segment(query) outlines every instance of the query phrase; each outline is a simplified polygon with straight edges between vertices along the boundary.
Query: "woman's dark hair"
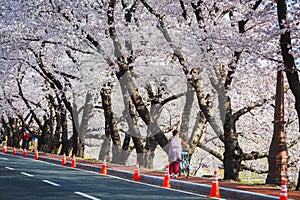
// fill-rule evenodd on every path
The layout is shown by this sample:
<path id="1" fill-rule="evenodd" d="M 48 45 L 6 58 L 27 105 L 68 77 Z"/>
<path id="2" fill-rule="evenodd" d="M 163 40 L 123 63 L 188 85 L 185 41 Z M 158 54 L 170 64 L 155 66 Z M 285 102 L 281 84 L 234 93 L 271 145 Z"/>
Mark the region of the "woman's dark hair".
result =
<path id="1" fill-rule="evenodd" d="M 174 135 L 172 136 L 176 136 L 179 131 L 176 129 L 174 130 L 173 130 L 172 134 Z"/>

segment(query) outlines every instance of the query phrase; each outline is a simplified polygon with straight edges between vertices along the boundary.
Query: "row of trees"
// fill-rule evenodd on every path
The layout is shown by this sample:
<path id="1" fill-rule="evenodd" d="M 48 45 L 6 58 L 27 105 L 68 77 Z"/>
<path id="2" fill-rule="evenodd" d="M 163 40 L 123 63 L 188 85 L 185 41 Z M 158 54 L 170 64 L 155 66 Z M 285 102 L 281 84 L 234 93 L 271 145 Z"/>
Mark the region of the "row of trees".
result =
<path id="1" fill-rule="evenodd" d="M 63 153 L 72 147 L 73 153 L 83 156 L 87 137 L 101 137 L 99 159 L 112 153 L 111 162 L 125 163 L 133 150 L 137 152 L 137 158 L 141 164 L 147 167 L 153 167 L 153 160 L 158 147 L 167 152 L 168 133 L 175 128 L 180 129 L 181 135 L 190 145 L 189 152 L 191 159 L 197 149 L 203 149 L 223 163 L 225 172 L 224 179 L 238 180 L 239 170 L 244 169 L 264 173 L 268 171 L 266 165 L 273 129 L 272 123 L 274 110 L 272 106 L 275 96 L 276 70 L 284 70 L 288 81 L 286 85 L 286 121 L 285 128 L 290 156 L 288 165 L 292 175 L 297 173 L 299 138 L 300 89 L 299 76 L 295 58 L 299 55 L 299 24 L 299 3 L 280 0 L 276 3 L 267 1 L 185 1 L 181 0 L 168 2 L 139 0 L 81 1 L 70 1 L 48 0 L 49 1 L 1 2 L 1 68 L 2 89 L 1 94 L 1 122 L 5 134 L 9 136 L 9 145 L 16 146 L 19 133 L 27 130 L 40 139 L 39 150 L 56 153 L 61 143 Z M 93 135 L 89 131 L 94 128 L 100 131 Z M 274 179 L 274 185 L 282 182 Z"/>

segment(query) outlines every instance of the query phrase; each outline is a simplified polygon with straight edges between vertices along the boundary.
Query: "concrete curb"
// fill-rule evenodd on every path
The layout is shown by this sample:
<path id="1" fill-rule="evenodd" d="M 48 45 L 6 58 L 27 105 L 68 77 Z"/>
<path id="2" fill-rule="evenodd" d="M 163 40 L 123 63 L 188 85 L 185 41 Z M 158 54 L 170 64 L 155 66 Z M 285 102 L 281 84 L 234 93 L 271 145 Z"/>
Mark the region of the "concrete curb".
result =
<path id="1" fill-rule="evenodd" d="M 279 197 L 251 192 L 246 191 L 220 187 L 220 193 L 223 198 L 227 199 L 242 200 L 278 200 Z M 170 183 L 172 187 L 177 189 L 181 189 L 185 191 L 193 192 L 201 194 L 210 194 L 211 186 L 203 184 L 194 183 L 171 179 Z M 141 174 L 140 177 L 142 182 L 159 186 L 163 185 L 164 177 L 159 177 Z M 108 174 L 113 176 L 120 177 L 126 179 L 132 180 L 135 173 L 126 171 L 110 169 L 108 167 L 107 172 Z M 77 168 L 100 173 L 102 168 L 102 167 L 79 163 L 76 163 Z M 39 161 L 40 160 L 60 165 L 62 161 L 56 159 L 44 157 L 39 157 Z M 29 154 L 28 157 L 34 157 L 34 155 Z"/>

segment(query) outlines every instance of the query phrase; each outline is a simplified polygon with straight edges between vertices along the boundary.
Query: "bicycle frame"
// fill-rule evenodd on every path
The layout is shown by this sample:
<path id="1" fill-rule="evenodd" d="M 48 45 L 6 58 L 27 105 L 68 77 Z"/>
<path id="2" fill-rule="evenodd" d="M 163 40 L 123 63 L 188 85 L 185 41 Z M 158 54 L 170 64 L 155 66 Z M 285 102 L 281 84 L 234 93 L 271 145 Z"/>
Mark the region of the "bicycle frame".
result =
<path id="1" fill-rule="evenodd" d="M 187 179 L 189 175 L 189 165 L 190 165 L 189 161 L 189 157 L 188 152 L 183 152 L 181 153 L 182 159 L 180 162 L 179 167 L 179 177 L 182 172 Z"/>

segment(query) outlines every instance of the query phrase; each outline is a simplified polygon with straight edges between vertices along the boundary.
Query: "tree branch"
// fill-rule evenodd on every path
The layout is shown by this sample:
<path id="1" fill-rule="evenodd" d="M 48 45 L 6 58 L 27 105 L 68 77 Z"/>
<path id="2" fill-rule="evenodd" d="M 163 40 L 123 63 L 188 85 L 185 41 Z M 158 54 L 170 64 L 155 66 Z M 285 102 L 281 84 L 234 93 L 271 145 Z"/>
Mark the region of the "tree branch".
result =
<path id="1" fill-rule="evenodd" d="M 197 145 L 200 149 L 201 148 L 215 157 L 219 159 L 219 160 L 223 162 L 223 155 L 220 153 L 206 146 L 199 142 Z"/>
<path id="2" fill-rule="evenodd" d="M 243 108 L 234 113 L 232 117 L 233 122 L 235 122 L 243 115 L 249 112 L 255 108 L 262 106 L 263 104 L 267 102 L 267 100 L 265 99 L 261 100 L 263 101 L 260 100 L 256 102 L 251 103 L 250 105 Z"/>
<path id="3" fill-rule="evenodd" d="M 241 165 L 241 169 L 244 170 L 245 170 L 257 173 L 258 174 L 263 174 L 268 173 L 268 170 L 259 170 L 245 165 Z"/>
<path id="4" fill-rule="evenodd" d="M 268 157 L 269 153 L 268 155 L 268 152 L 257 152 L 253 151 L 250 153 L 244 153 L 243 156 L 243 160 L 255 160 L 264 158 Z"/>

